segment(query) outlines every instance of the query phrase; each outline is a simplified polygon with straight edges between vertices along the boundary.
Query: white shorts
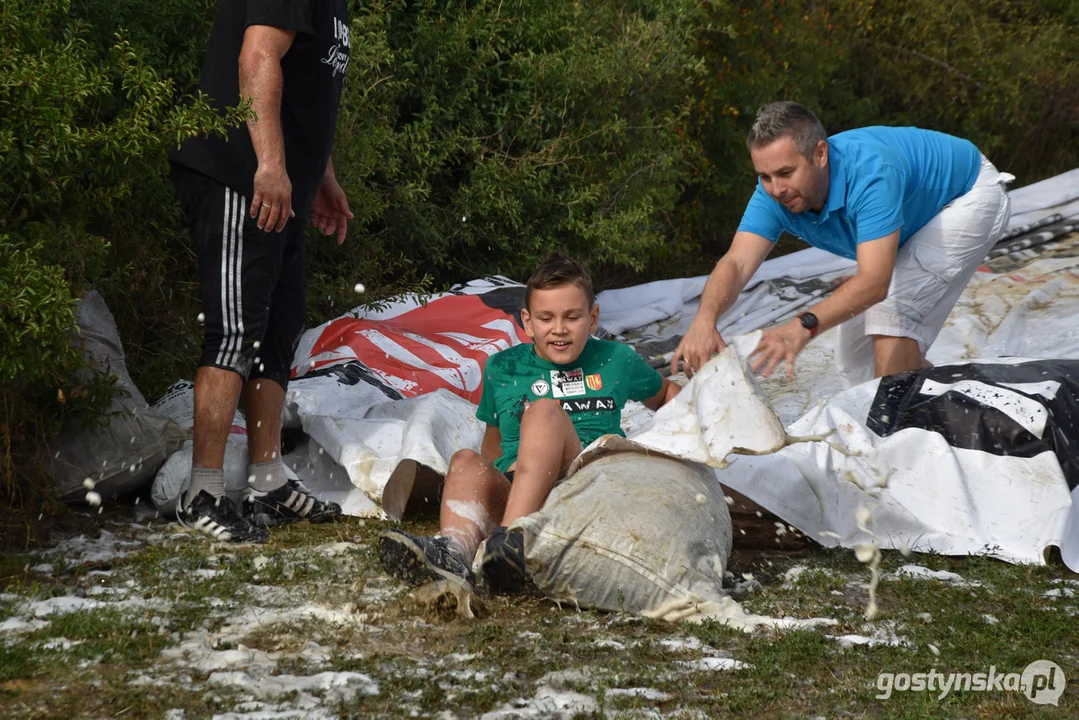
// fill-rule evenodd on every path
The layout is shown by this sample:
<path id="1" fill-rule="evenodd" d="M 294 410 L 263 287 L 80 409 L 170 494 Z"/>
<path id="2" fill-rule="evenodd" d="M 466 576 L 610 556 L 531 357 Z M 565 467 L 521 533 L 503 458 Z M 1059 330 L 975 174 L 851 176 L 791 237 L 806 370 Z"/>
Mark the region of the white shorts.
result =
<path id="1" fill-rule="evenodd" d="M 983 155 L 980 172 L 971 190 L 948 204 L 899 249 L 887 297 L 860 315 L 837 327 L 835 358 L 839 373 L 848 387 L 871 380 L 875 375 L 875 359 L 872 335 L 912 338 L 918 342 L 923 356 L 935 340 L 950 313 L 966 286 L 1006 228 L 1010 214 L 1010 200 L 1004 185 L 1014 177 L 1000 172 Z"/>

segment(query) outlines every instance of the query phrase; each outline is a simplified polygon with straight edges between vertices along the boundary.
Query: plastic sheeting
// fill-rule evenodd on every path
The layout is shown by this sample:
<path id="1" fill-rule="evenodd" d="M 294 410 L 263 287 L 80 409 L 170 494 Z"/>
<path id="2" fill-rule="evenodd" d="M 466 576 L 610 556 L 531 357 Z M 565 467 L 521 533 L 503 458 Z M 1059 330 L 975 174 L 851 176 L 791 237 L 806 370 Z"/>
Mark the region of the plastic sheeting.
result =
<path id="1" fill-rule="evenodd" d="M 932 550 L 945 554 L 987 553 L 1013 561 L 1041 562 L 1048 546 L 1061 546 L 1066 562 L 1079 570 L 1079 507 L 1053 451 L 1022 458 L 951 445 L 942 433 L 914 427 L 883 436 L 868 427 L 878 381 L 844 391 L 833 367 L 834 332 L 822 333 L 798 358 L 796 378 L 749 379 L 741 362 L 721 356 L 684 396 L 656 416 L 634 403 L 627 406 L 623 426 L 630 438 L 667 454 L 714 465 L 719 479 L 825 544 L 851 545 L 867 540 L 854 519 L 860 506 L 873 514 L 872 528 L 885 546 Z M 526 340 L 518 319 L 524 288 L 505 278 L 487 278 L 431 298 L 407 298 L 373 313 L 359 309 L 305 333 L 299 345 L 287 400 L 286 423 L 303 429 L 311 441 L 286 459 L 309 486 L 342 502 L 347 512 L 400 518 L 411 495 L 432 491 L 455 449 L 479 446 L 482 429 L 473 414 L 484 360 L 498 350 Z M 1079 358 L 1079 237 L 1067 227 L 1079 210 L 1078 170 L 1013 192 L 1013 229 L 970 283 L 928 357 L 935 363 Z M 753 347 L 752 331 L 789 318 L 831 291 L 855 264 L 811 248 L 765 262 L 718 327 L 743 356 Z M 664 362 L 694 315 L 705 277 L 670 280 L 600 293 L 602 334 L 633 344 L 658 367 Z M 755 426 L 767 438 L 758 457 L 730 457 L 738 433 Z M 787 437 L 833 434 L 829 440 L 776 447 L 777 430 Z M 731 387 L 705 392 L 701 388 L 717 382 Z"/>

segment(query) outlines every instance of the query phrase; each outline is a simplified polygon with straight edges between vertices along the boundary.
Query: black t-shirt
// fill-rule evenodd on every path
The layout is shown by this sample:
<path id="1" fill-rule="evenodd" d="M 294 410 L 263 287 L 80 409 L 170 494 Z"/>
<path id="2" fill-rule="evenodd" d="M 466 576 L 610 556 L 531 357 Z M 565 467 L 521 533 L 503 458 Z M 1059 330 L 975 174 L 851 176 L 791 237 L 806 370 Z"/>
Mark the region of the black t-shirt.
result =
<path id="1" fill-rule="evenodd" d="M 343 80 L 350 58 L 349 23 L 346 0 L 219 0 L 198 88 L 209 96 L 219 110 L 239 104 L 239 78 L 238 61 L 247 26 L 263 25 L 296 31 L 295 41 L 282 59 L 283 87 L 281 118 L 287 172 L 292 184 L 292 201 L 297 217 L 306 219 L 330 156 Z M 216 180 L 250 198 L 257 161 L 246 122 L 230 131 L 227 142 L 218 136 L 204 136 L 188 139 L 170 159 Z"/>

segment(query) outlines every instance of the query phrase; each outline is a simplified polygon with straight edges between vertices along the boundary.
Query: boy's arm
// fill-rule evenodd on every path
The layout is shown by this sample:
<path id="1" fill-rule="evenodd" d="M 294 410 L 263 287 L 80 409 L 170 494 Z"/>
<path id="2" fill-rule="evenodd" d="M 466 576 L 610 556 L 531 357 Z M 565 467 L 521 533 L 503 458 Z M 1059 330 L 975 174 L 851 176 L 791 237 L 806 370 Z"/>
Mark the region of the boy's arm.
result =
<path id="1" fill-rule="evenodd" d="M 481 455 L 493 464 L 502 454 L 501 445 L 501 434 L 499 428 L 494 425 L 488 424 L 484 434 L 481 446 Z"/>
<path id="2" fill-rule="evenodd" d="M 642 403 L 651 410 L 657 410 L 676 396 L 681 391 L 682 387 L 666 378 L 664 378 L 660 391 L 656 394 Z"/>

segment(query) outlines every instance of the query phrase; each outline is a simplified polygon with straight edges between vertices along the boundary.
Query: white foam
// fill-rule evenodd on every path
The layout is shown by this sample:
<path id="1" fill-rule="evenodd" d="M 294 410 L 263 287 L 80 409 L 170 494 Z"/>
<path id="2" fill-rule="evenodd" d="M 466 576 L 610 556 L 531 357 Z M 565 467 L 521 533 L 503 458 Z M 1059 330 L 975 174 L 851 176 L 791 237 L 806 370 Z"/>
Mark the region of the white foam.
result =
<path id="1" fill-rule="evenodd" d="M 447 500 L 446 507 L 453 513 L 475 525 L 486 535 L 491 531 L 492 524 L 486 509 L 481 503 L 473 501 L 469 501 Z"/>
<path id="2" fill-rule="evenodd" d="M 693 636 L 683 638 L 674 638 L 661 640 L 657 643 L 664 648 L 671 651 L 694 651 L 701 650 L 703 645 L 699 639 Z"/>
<path id="3" fill-rule="evenodd" d="M 338 542 L 331 545 L 317 548 L 315 551 L 330 557 L 358 550 L 360 546 L 356 543 L 350 542 Z"/>
<path id="4" fill-rule="evenodd" d="M 320 708 L 301 710 L 257 710 L 249 712 L 232 712 L 212 715 L 212 720 L 338 720 L 339 715 Z"/>
<path id="5" fill-rule="evenodd" d="M 618 641 L 607 638 L 594 640 L 593 644 L 598 647 L 612 648 L 618 650 L 626 650 L 626 645 Z"/>
<path id="6" fill-rule="evenodd" d="M 442 666 L 448 663 L 461 663 L 470 661 L 476 659 L 479 655 L 472 653 L 465 654 L 459 653 L 451 653 L 444 656 L 439 660 L 438 665 Z"/>
<path id="7" fill-rule="evenodd" d="M 1061 588 L 1054 588 L 1047 591 L 1042 595 L 1045 597 L 1059 597 L 1072 598 L 1076 596 L 1075 591 L 1067 587 Z"/>
<path id="8" fill-rule="evenodd" d="M 981 582 L 977 581 L 967 581 L 961 576 L 955 573 L 947 571 L 935 571 L 921 566 L 908 564 L 900 567 L 892 578 L 895 579 L 932 579 L 950 583 L 957 586 L 968 587 L 977 587 L 981 586 Z"/>
<path id="9" fill-rule="evenodd" d="M 22 618 L 13 616 L 6 619 L 0 623 L 0 633 L 18 633 L 31 632 L 41 628 L 47 626 L 49 622 L 38 620 L 25 620 Z"/>
<path id="10" fill-rule="evenodd" d="M 706 657 L 689 661 L 683 661 L 678 664 L 692 671 L 706 671 L 737 670 L 751 667 L 752 666 L 742 661 L 730 658 L 716 657 Z"/>
<path id="11" fill-rule="evenodd" d="M 909 641 L 898 637 L 890 623 L 883 623 L 873 631 L 871 636 L 852 634 L 837 636 L 826 635 L 825 637 L 836 640 L 844 649 L 863 645 L 871 647 L 879 645 L 896 646 L 896 647 L 910 645 Z"/>
<path id="12" fill-rule="evenodd" d="M 309 676 L 279 675 L 256 677 L 241 671 L 213 672 L 207 680 L 208 684 L 238 688 L 256 697 L 273 699 L 294 692 L 299 694 L 298 704 L 309 706 L 310 702 L 304 696 L 314 692 L 321 694 L 325 701 L 334 703 L 349 702 L 358 695 L 376 695 L 380 692 L 378 683 L 366 674 L 354 672 L 324 672 Z"/>
<path id="13" fill-rule="evenodd" d="M 79 564 L 103 562 L 127 556 L 135 549 L 142 546 L 141 542 L 120 540 L 115 534 L 102 529 L 98 538 L 90 539 L 83 535 L 73 536 L 62 541 L 53 548 L 34 552 L 33 555 L 57 554 L 64 558 L 68 564 Z"/>
<path id="14" fill-rule="evenodd" d="M 58 650 L 65 651 L 76 645 L 82 644 L 85 641 L 81 640 L 73 641 L 62 637 L 51 639 L 41 645 L 41 649 L 52 650 Z"/>
<path id="15" fill-rule="evenodd" d="M 589 696 L 573 692 L 557 691 L 547 686 L 540 686 L 531 700 L 522 699 L 515 702 L 516 706 L 507 704 L 496 710 L 483 714 L 480 720 L 505 720 L 521 718 L 557 718 L 567 720 L 576 716 L 598 713 L 599 707 L 595 699 Z"/>
<path id="16" fill-rule="evenodd" d="M 607 696 L 640 698 L 657 701 L 665 701 L 671 699 L 671 695 L 662 691 L 652 688 L 617 688 L 606 690 Z"/>

